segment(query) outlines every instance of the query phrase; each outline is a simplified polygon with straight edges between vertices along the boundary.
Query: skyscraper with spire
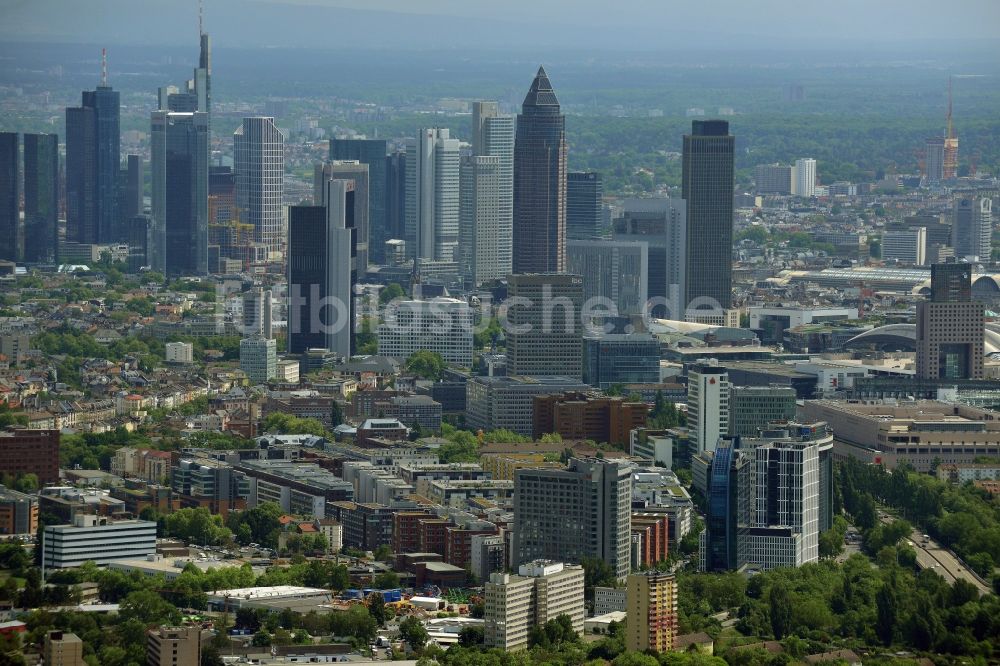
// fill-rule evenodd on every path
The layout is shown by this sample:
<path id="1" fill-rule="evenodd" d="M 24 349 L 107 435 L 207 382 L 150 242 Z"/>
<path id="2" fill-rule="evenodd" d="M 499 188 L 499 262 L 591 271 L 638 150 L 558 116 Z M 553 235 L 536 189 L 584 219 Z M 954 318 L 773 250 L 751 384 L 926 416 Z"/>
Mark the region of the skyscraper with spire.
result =
<path id="1" fill-rule="evenodd" d="M 565 137 L 565 118 L 544 68 L 540 67 L 523 102 L 522 111 L 518 116 L 514 153 L 513 219 L 513 273 L 546 273 L 565 271 L 567 148 Z"/>
<path id="2" fill-rule="evenodd" d="M 67 241 L 83 243 L 106 243 L 120 240 L 113 237 L 117 219 L 117 187 L 120 168 L 120 94 L 109 86 L 107 80 L 106 55 L 102 50 L 102 82 L 94 91 L 83 91 L 81 107 L 66 108 L 66 177 Z"/>

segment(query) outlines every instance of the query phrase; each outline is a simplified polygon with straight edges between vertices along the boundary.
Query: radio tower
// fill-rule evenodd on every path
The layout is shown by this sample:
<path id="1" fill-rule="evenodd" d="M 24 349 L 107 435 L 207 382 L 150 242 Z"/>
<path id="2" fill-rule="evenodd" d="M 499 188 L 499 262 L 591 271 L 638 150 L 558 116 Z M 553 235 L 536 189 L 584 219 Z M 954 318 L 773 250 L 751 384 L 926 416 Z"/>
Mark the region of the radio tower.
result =
<path id="1" fill-rule="evenodd" d="M 944 147 L 942 175 L 945 180 L 953 179 L 957 177 L 958 156 L 958 139 L 954 134 L 952 114 L 952 78 L 949 76 L 948 95 L 948 105 L 946 131 L 944 143 Z"/>

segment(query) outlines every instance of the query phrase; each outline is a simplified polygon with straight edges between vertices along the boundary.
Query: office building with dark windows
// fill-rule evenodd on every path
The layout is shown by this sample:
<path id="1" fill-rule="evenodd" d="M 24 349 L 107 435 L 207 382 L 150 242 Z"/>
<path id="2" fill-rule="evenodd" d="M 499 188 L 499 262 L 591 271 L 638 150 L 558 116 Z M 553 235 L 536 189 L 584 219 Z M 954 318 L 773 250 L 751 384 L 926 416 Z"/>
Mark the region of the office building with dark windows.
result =
<path id="1" fill-rule="evenodd" d="M 692 132 L 683 138 L 682 167 L 682 195 L 687 207 L 685 309 L 729 309 L 732 301 L 732 248 L 733 244 L 734 138 L 729 132 L 728 122 L 721 120 L 696 121 L 692 121 Z"/>

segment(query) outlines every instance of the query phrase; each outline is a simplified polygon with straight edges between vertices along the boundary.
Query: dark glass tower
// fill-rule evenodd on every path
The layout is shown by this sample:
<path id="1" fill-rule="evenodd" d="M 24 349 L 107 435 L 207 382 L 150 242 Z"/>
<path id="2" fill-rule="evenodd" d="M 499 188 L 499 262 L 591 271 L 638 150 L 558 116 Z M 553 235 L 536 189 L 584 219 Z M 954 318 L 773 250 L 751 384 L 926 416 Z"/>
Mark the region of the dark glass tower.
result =
<path id="1" fill-rule="evenodd" d="M 120 163 L 120 93 L 103 84 L 95 90 L 82 92 L 82 106 L 66 108 L 66 151 L 67 241 L 89 243 L 113 242 L 117 219 L 117 206 Z"/>
<path id="2" fill-rule="evenodd" d="M 386 221 L 386 240 L 395 239 L 403 239 L 405 235 L 406 170 L 406 153 L 402 151 L 397 151 L 386 157 L 387 188 L 386 193 L 386 209 L 385 213 Z M 383 243 L 382 250 L 384 254 L 385 248 Z"/>
<path id="3" fill-rule="evenodd" d="M 387 215 L 389 186 L 388 181 L 388 162 L 386 158 L 387 145 L 385 140 L 377 139 L 331 139 L 330 144 L 330 160 L 355 160 L 368 165 L 368 226 L 366 239 L 368 256 L 367 261 L 378 264 L 383 264 L 385 259 L 384 250 L 386 241 L 390 239 L 387 224 Z"/>
<path id="4" fill-rule="evenodd" d="M 172 113 L 157 111 L 152 114 L 151 139 L 153 247 L 151 263 L 154 268 L 172 275 L 204 274 L 208 272 L 208 114 L 200 112 L 190 113 Z"/>
<path id="5" fill-rule="evenodd" d="M 0 137 L 0 259 L 11 261 L 19 261 L 22 255 L 19 240 L 23 241 L 23 229 L 20 218 L 19 155 L 19 135 L 15 132 L 1 132 Z"/>
<path id="6" fill-rule="evenodd" d="M 603 216 L 602 211 L 603 186 L 601 174 L 593 172 L 569 172 L 567 179 L 566 236 L 570 239 L 588 240 L 602 237 Z"/>
<path id="7" fill-rule="evenodd" d="M 58 136 L 54 134 L 24 134 L 24 155 L 25 261 L 43 263 L 58 262 L 59 172 Z"/>
<path id="8" fill-rule="evenodd" d="M 513 273 L 542 273 L 561 272 L 565 270 L 566 211 L 566 171 L 567 149 L 565 138 L 565 118 L 560 111 L 560 106 L 544 69 L 540 67 L 522 106 L 522 113 L 518 116 L 514 150 L 513 223 Z"/>
<path id="9" fill-rule="evenodd" d="M 719 120 L 697 121 L 692 121 L 692 134 L 684 136 L 682 163 L 682 198 L 686 201 L 687 209 L 686 295 L 684 299 L 685 308 L 698 306 L 694 299 L 713 299 L 705 307 L 730 308 L 732 303 L 732 259 L 734 172 L 734 137 L 729 134 L 728 122 Z"/>
<path id="10" fill-rule="evenodd" d="M 719 444 L 712 459 L 709 475 L 707 522 L 705 534 L 705 570 L 710 571 L 723 571 L 737 569 L 737 526 L 740 513 L 739 506 L 739 471 L 743 464 L 736 450 L 738 441 Z"/>
<path id="11" fill-rule="evenodd" d="M 311 348 L 321 348 L 335 352 L 346 358 L 353 354 L 355 345 L 354 334 L 355 306 L 353 290 L 357 280 L 357 250 L 355 220 L 354 181 L 332 180 L 324 184 L 324 206 L 289 206 L 287 279 L 288 289 L 288 353 L 301 355 Z"/>

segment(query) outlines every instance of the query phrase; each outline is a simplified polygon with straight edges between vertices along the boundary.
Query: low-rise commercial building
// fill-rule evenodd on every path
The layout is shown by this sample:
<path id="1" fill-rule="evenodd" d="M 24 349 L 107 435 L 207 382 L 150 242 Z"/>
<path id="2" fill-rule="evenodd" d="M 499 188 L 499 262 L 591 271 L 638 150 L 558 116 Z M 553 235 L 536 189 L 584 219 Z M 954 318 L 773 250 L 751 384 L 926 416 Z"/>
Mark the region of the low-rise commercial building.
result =
<path id="1" fill-rule="evenodd" d="M 77 567 L 88 561 L 93 561 L 100 566 L 117 560 L 143 558 L 156 552 L 156 522 L 137 520 L 114 521 L 96 516 L 79 514 L 72 525 L 48 525 L 43 532 L 43 569 Z"/>
<path id="2" fill-rule="evenodd" d="M 963 405 L 931 401 L 897 402 L 851 402 L 827 400 L 806 401 L 799 409 L 800 417 L 806 420 L 828 422 L 834 432 L 834 457 L 853 457 L 868 463 L 882 464 L 891 469 L 906 462 L 917 470 L 927 472 L 936 463 L 952 464 L 971 463 L 983 456 L 1000 457 L 1000 415 L 993 411 Z"/>

